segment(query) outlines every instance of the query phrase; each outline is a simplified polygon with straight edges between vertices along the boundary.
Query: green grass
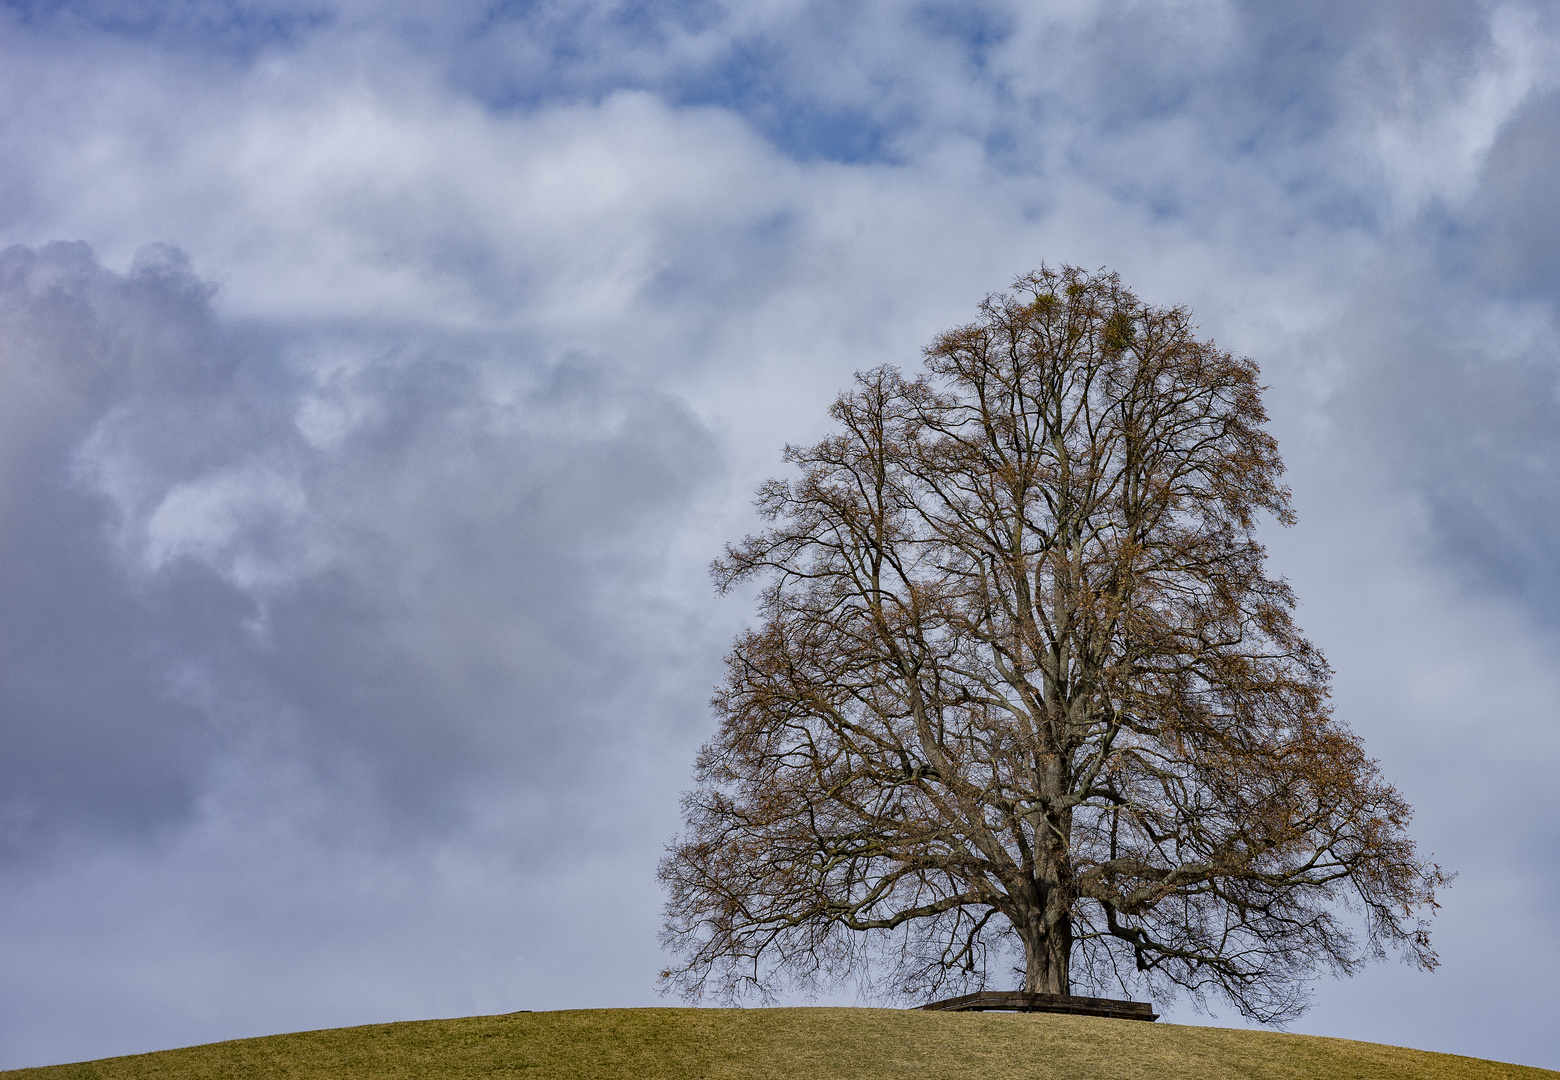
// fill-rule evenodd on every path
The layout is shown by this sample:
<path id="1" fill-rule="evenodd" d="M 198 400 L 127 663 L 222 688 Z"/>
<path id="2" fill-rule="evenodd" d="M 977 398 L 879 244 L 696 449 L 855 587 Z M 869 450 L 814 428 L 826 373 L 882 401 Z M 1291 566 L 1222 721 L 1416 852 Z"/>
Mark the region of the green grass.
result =
<path id="1" fill-rule="evenodd" d="M 365 1080 L 369 1078 L 546 1078 L 560 1080 L 837 1080 L 1151 1080 L 1481 1080 L 1560 1077 L 1560 1073 L 1474 1059 L 1329 1038 L 1042 1014 L 960 1014 L 841 1008 L 776 1009 L 613 1009 L 561 1011 L 376 1025 L 256 1038 L 91 1062 L 0 1072 L 2 1080 L 203 1080 L 207 1078 L 285 1078 L 289 1080 Z"/>

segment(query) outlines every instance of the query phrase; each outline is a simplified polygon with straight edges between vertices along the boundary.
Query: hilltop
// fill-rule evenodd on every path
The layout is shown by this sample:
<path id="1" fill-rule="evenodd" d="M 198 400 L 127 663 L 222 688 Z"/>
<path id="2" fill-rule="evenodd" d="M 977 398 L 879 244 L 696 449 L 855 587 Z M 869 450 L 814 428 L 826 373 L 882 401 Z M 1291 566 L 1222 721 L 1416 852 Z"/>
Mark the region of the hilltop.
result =
<path id="1" fill-rule="evenodd" d="M 709 1009 L 651 1008 L 560 1011 L 384 1024 L 254 1038 L 91 1062 L 0 1072 L 2 1080 L 200 1080 L 215 1078 L 310 1080 L 537 1078 L 552 1080 L 905 1080 L 1316 1080 L 1560 1080 L 1558 1072 L 1354 1041 L 1260 1031 L 1233 1030 L 1047 1014 L 949 1013 L 841 1008 Z"/>

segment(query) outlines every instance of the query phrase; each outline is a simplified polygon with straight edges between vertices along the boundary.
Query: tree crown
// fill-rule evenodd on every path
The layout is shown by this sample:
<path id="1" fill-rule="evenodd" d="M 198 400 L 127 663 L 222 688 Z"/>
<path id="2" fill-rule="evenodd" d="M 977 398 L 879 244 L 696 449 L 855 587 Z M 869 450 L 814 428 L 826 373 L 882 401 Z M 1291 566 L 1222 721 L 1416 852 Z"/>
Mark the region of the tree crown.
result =
<path id="1" fill-rule="evenodd" d="M 977 320 L 938 336 L 913 380 L 888 366 L 861 373 L 830 410 L 839 430 L 812 446 L 785 449 L 799 476 L 763 485 L 757 503 L 770 527 L 734 546 L 713 567 L 718 588 L 759 579 L 762 624 L 738 637 L 713 702 L 721 727 L 697 760 L 698 785 L 685 799 L 687 828 L 661 865 L 669 896 L 666 941 L 685 961 L 665 979 L 683 993 L 734 995 L 879 971 L 879 990 L 901 994 L 984 986 L 1001 957 L 1021 957 L 1025 989 L 1067 994 L 1074 984 L 1220 996 L 1254 1019 L 1287 1020 L 1305 1006 L 1305 980 L 1321 968 L 1347 974 L 1391 945 L 1425 968 L 1436 964 L 1423 918 L 1446 876 L 1418 857 L 1406 831 L 1410 810 L 1328 706 L 1328 665 L 1293 624 L 1290 587 L 1267 574 L 1255 527 L 1262 512 L 1285 526 L 1294 522 L 1276 443 L 1266 430 L 1257 365 L 1198 339 L 1186 309 L 1145 306 L 1113 274 L 1042 268 L 982 304 Z"/>

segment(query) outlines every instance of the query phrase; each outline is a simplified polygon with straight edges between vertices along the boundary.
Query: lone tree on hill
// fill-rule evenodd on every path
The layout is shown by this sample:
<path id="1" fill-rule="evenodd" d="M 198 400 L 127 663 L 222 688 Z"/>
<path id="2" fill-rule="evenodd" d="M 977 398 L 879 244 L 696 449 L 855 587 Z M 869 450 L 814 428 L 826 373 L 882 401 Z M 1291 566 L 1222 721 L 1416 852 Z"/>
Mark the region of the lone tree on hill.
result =
<path id="1" fill-rule="evenodd" d="M 713 703 L 721 727 L 697 759 L 697 787 L 685 797 L 686 827 L 659 867 L 669 898 L 664 939 L 681 965 L 662 974 L 667 989 L 729 998 L 862 976 L 876 992 L 903 995 L 982 988 L 993 964 L 1022 958 L 1024 990 L 1065 995 L 1077 986 L 1223 997 L 1252 1019 L 1281 1023 L 1304 1010 L 1306 980 L 1323 969 L 1344 975 L 1393 946 L 1422 969 L 1436 966 L 1425 922 L 1447 877 L 1406 836 L 1411 809 L 1328 706 L 1328 664 L 1292 623 L 1289 585 L 1265 575 L 1256 516 L 1294 522 L 1275 440 L 1266 432 L 1256 364 L 1196 339 L 1188 310 L 1145 306 L 1111 274 L 1041 268 L 983 303 L 977 321 L 942 334 L 926 351 L 926 375 L 909 380 L 889 366 L 864 372 L 832 408 L 837 434 L 785 453 L 800 477 L 763 485 L 757 504 L 770 526 L 714 563 L 719 589 L 760 580 L 763 624 L 737 637 Z"/>

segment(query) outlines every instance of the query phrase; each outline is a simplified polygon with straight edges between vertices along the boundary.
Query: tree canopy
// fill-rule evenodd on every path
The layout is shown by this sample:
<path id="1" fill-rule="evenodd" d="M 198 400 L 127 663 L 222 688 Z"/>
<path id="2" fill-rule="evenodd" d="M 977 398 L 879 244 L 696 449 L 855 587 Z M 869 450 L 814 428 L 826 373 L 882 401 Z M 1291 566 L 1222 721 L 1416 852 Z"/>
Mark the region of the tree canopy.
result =
<path id="1" fill-rule="evenodd" d="M 1267 431 L 1257 365 L 1198 339 L 1188 310 L 1144 305 L 1111 273 L 1042 267 L 981 304 L 977 320 L 938 336 L 914 379 L 889 366 L 860 373 L 831 409 L 837 430 L 814 445 L 785 450 L 798 475 L 764 484 L 757 501 L 768 528 L 732 547 L 713 567 L 719 589 L 760 582 L 760 624 L 737 637 L 713 702 L 720 729 L 700 753 L 680 835 L 659 870 L 669 896 L 664 940 L 679 962 L 662 976 L 668 989 L 732 998 L 853 978 L 888 996 L 970 991 L 1019 973 L 1029 992 L 1186 992 L 1201 1006 L 1212 993 L 1258 1021 L 1288 1021 L 1305 1008 L 1308 980 L 1322 971 L 1346 974 L 1392 947 L 1424 969 L 1436 966 L 1425 922 L 1447 877 L 1408 838 L 1409 807 L 1329 706 L 1329 666 L 1293 623 L 1290 586 L 1266 573 L 1258 519 L 1294 523 L 1276 442 Z"/>

